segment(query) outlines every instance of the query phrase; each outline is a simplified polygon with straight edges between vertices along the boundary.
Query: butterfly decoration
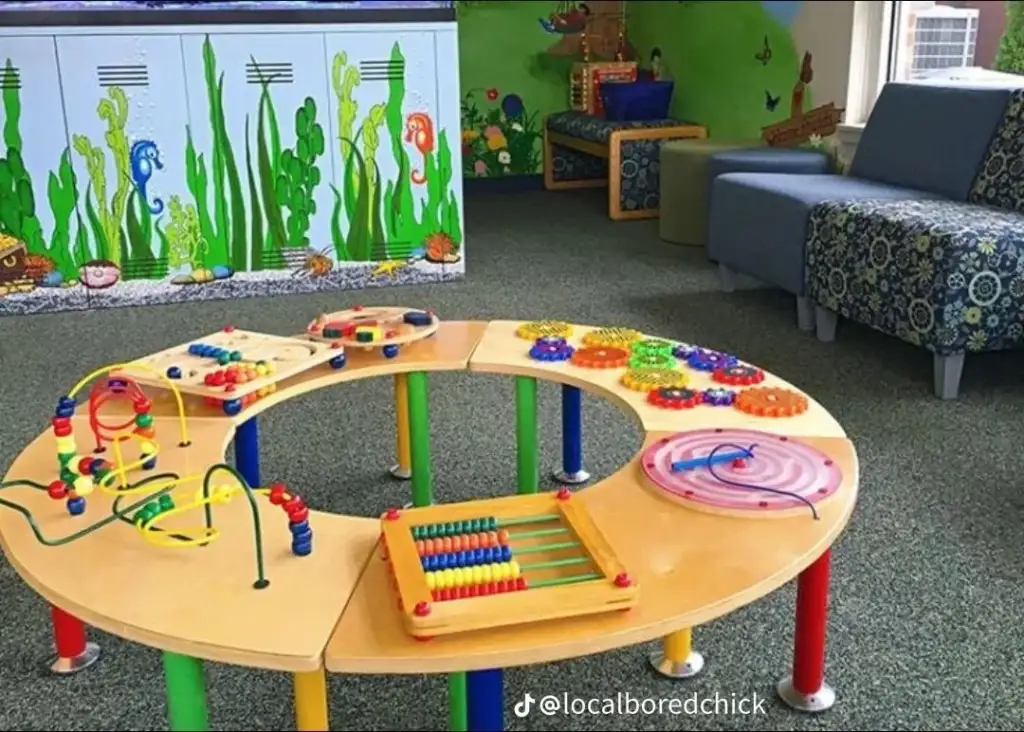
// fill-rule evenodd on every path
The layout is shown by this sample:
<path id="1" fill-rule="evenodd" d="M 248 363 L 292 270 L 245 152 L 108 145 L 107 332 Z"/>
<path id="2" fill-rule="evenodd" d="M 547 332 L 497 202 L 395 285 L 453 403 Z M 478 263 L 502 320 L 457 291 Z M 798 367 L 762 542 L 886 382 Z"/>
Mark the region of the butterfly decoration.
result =
<path id="1" fill-rule="evenodd" d="M 767 35 L 765 35 L 763 42 L 763 49 L 755 54 L 755 59 L 759 61 L 765 67 L 770 61 L 772 57 L 772 52 Z"/>
<path id="2" fill-rule="evenodd" d="M 770 112 L 775 111 L 781 99 L 781 95 L 773 97 L 769 91 L 765 90 L 765 108 Z"/>

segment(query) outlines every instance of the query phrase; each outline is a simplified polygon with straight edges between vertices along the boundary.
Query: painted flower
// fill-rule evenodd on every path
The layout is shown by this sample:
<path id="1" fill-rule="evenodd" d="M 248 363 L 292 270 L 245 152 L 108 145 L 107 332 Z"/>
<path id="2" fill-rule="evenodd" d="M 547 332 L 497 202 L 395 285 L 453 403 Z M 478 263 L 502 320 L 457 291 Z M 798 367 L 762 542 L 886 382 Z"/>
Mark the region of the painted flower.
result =
<path id="1" fill-rule="evenodd" d="M 511 157 L 510 153 L 506 150 L 502 150 L 498 155 L 498 161 L 503 165 L 508 165 L 511 161 Z"/>
<path id="2" fill-rule="evenodd" d="M 511 129 L 516 132 L 523 132 L 524 128 L 522 124 L 518 122 L 512 122 L 510 126 Z"/>
<path id="3" fill-rule="evenodd" d="M 493 136 L 489 136 L 487 139 L 486 144 L 489 150 L 494 151 L 504 150 L 507 146 L 507 140 L 504 135 L 504 134 L 500 133 Z"/>
<path id="4" fill-rule="evenodd" d="M 490 88 L 486 90 L 486 96 L 488 100 L 493 102 L 497 100 L 499 96 L 499 90 L 496 88 Z"/>
<path id="5" fill-rule="evenodd" d="M 506 117 L 510 119 L 515 119 L 521 117 L 524 111 L 524 105 L 520 96 L 516 94 L 506 94 L 501 103 L 502 110 Z"/>
<path id="6" fill-rule="evenodd" d="M 477 139 L 480 135 L 479 131 L 475 129 L 463 129 L 461 135 L 463 143 L 470 143 Z"/>
<path id="7" fill-rule="evenodd" d="M 486 175 L 487 171 L 487 167 L 486 163 L 482 160 L 476 160 L 473 166 L 474 174 L 481 176 Z"/>
<path id="8" fill-rule="evenodd" d="M 503 130 L 499 126 L 495 125 L 489 125 L 484 131 L 484 137 L 488 139 L 494 137 L 503 136 Z"/>

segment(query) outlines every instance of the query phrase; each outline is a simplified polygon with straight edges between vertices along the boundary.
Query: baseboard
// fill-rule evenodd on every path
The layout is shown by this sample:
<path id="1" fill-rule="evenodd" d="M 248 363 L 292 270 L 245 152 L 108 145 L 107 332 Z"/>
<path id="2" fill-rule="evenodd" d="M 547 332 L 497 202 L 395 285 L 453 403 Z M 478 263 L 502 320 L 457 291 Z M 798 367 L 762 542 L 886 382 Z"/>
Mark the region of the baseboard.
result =
<path id="1" fill-rule="evenodd" d="M 540 173 L 533 175 L 513 175 L 489 177 L 463 177 L 463 191 L 465 196 L 476 195 L 504 194 L 543 190 L 543 177 Z"/>

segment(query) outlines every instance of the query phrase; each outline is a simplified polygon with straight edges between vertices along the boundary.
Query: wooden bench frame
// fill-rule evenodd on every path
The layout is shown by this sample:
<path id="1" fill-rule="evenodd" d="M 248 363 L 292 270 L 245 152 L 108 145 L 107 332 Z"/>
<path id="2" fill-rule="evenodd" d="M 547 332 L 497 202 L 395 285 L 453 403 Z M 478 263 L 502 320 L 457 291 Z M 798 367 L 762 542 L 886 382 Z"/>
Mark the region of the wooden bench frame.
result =
<path id="1" fill-rule="evenodd" d="M 546 190 L 557 190 L 608 187 L 608 215 L 613 221 L 658 218 L 660 208 L 623 211 L 621 204 L 621 157 L 622 143 L 628 141 L 670 139 L 702 139 L 707 137 L 707 128 L 701 125 L 685 124 L 667 127 L 625 129 L 611 132 L 606 144 L 578 138 L 558 132 L 549 131 L 545 120 L 543 140 L 544 148 L 544 185 Z M 583 153 L 608 160 L 608 180 L 595 179 L 556 181 L 554 177 L 552 145 L 557 145 Z"/>

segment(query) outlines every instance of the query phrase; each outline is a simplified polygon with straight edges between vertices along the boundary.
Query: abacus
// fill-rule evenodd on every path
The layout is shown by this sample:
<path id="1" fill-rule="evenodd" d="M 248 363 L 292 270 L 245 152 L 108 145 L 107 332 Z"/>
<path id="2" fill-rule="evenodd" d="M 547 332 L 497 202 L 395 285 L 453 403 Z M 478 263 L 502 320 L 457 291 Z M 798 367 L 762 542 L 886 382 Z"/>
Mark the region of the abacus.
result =
<path id="1" fill-rule="evenodd" d="M 387 511 L 381 519 L 383 557 L 388 561 L 406 630 L 414 637 L 421 638 L 619 610 L 627 610 L 637 604 L 639 588 L 620 563 L 581 502 L 567 489 L 552 492 Z"/>

